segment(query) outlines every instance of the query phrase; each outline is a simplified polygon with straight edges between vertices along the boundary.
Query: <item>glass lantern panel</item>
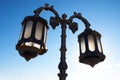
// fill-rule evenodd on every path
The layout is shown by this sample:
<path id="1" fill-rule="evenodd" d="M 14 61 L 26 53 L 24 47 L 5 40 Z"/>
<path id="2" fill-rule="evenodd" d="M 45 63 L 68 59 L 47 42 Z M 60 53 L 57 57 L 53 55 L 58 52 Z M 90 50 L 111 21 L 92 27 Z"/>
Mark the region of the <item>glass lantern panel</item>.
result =
<path id="1" fill-rule="evenodd" d="M 33 42 L 26 42 L 25 45 L 28 46 L 33 46 Z"/>
<path id="2" fill-rule="evenodd" d="M 95 46 L 94 39 L 92 35 L 89 35 L 88 38 L 88 43 L 89 49 L 90 51 L 94 51 L 95 50 Z"/>
<path id="3" fill-rule="evenodd" d="M 102 47 L 101 43 L 100 38 L 97 37 L 97 43 L 99 52 L 102 52 Z"/>
<path id="4" fill-rule="evenodd" d="M 41 40 L 42 37 L 43 25 L 41 22 L 37 22 L 36 28 L 35 37 L 37 40 Z"/>
<path id="5" fill-rule="evenodd" d="M 33 23 L 33 21 L 28 21 L 26 25 L 24 36 L 24 38 L 29 38 L 31 35 Z"/>
<path id="6" fill-rule="evenodd" d="M 26 42 L 25 45 L 28 46 L 35 47 L 39 49 L 40 49 L 40 45 L 36 43 L 32 42 Z"/>
<path id="7" fill-rule="evenodd" d="M 81 48 L 81 52 L 84 53 L 85 53 L 86 50 L 85 45 L 85 39 L 83 38 L 81 38 L 80 44 Z"/>
<path id="8" fill-rule="evenodd" d="M 22 37 L 23 33 L 24 24 L 23 24 L 20 35 L 19 39 L 23 38 Z"/>
<path id="9" fill-rule="evenodd" d="M 40 49 L 40 45 L 36 43 L 34 43 L 34 47 L 38 48 L 39 49 Z"/>
<path id="10" fill-rule="evenodd" d="M 44 43 L 46 43 L 47 33 L 47 29 L 45 24 L 45 26 L 44 37 Z"/>

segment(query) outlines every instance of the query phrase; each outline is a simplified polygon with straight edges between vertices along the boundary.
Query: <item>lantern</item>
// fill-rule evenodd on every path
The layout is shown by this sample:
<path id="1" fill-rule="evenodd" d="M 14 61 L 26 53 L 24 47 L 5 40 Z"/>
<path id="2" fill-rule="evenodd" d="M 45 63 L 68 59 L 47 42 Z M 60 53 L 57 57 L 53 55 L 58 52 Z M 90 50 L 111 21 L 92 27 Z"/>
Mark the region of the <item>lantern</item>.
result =
<path id="1" fill-rule="evenodd" d="M 23 56 L 27 61 L 30 60 L 30 59 L 35 57 L 39 54 L 40 55 L 44 54 L 47 50 L 46 47 L 46 40 L 48 27 L 47 22 L 46 20 L 38 16 L 29 16 L 25 17 L 22 23 L 22 30 L 20 36 L 20 38 L 16 46 L 16 48 L 21 56 Z"/>
<path id="2" fill-rule="evenodd" d="M 105 57 L 105 55 L 103 53 L 101 42 L 101 37 L 100 33 L 99 33 L 96 31 L 95 30 L 91 30 L 90 28 L 86 29 L 85 29 L 83 33 L 82 31 L 82 33 L 78 35 L 78 40 L 80 48 L 80 55 L 79 60 L 82 64 L 83 63 L 87 64 L 93 67 L 96 65 L 94 64 L 100 63 L 98 62 L 104 61 Z"/>

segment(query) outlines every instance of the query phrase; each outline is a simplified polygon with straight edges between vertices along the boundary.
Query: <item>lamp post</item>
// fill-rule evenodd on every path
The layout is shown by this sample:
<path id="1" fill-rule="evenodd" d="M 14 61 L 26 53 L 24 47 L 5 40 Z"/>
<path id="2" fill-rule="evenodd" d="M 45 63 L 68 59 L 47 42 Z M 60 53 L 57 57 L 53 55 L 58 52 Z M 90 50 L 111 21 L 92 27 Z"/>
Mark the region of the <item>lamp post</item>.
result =
<path id="1" fill-rule="evenodd" d="M 75 18 L 77 18 L 82 21 L 85 25 L 85 31 L 78 35 L 78 40 L 80 48 L 80 54 L 79 61 L 83 63 L 87 64 L 93 67 L 98 63 L 105 60 L 105 56 L 103 53 L 101 42 L 101 34 L 96 31 L 91 29 L 90 26 L 89 22 L 79 13 L 74 12 L 74 13 L 68 20 L 66 14 L 63 14 L 60 18 L 57 12 L 53 7 L 54 6 L 50 6 L 47 4 L 44 5 L 46 6 L 38 8 L 34 11 L 35 15 L 31 16 L 29 16 L 25 17 L 22 23 L 22 29 L 21 33 L 20 38 L 16 46 L 16 48 L 21 56 L 25 58 L 27 61 L 31 59 L 32 58 L 36 57 L 38 55 L 43 55 L 46 51 L 47 53 L 46 44 L 47 32 L 49 28 L 48 29 L 48 24 L 46 20 L 39 16 L 40 13 L 44 10 L 48 10 L 54 13 L 55 15 L 55 17 L 50 17 L 50 24 L 53 29 L 54 29 L 59 25 L 61 25 L 62 32 L 61 35 L 61 46 L 60 50 L 61 54 L 60 62 L 58 66 L 60 73 L 58 74 L 59 78 L 59 80 L 66 80 L 67 73 L 66 72 L 67 67 L 66 58 L 66 50 L 67 52 L 66 43 L 66 29 L 68 24 L 70 30 L 74 33 L 78 30 L 78 24 L 75 22 L 73 22 L 74 17 Z"/>

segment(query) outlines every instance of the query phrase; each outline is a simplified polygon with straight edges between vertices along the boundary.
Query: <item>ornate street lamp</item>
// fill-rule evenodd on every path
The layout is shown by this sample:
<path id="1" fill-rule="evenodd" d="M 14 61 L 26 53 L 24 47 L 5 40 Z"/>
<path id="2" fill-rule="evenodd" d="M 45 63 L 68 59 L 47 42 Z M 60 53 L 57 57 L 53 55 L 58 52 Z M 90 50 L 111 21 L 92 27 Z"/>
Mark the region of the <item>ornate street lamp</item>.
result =
<path id="1" fill-rule="evenodd" d="M 60 73 L 58 74 L 59 78 L 59 80 L 66 80 L 67 73 L 66 72 L 67 67 L 66 58 L 66 50 L 67 52 L 66 45 L 66 29 L 68 24 L 70 30 L 74 33 L 78 30 L 78 25 L 75 21 L 74 23 L 73 20 L 74 18 L 78 18 L 80 20 L 84 23 L 86 28 L 85 29 L 82 33 L 78 35 L 78 40 L 80 48 L 80 54 L 79 61 L 83 63 L 87 64 L 93 67 L 96 64 L 102 61 L 104 61 L 105 57 L 102 50 L 101 39 L 100 41 L 101 36 L 98 32 L 91 29 L 90 30 L 90 25 L 88 21 L 79 13 L 74 12 L 74 16 L 73 14 L 68 20 L 66 14 L 63 14 L 60 18 L 57 12 L 53 7 L 54 6 L 50 6 L 47 4 L 45 4 L 45 7 L 41 7 L 34 11 L 35 15 L 33 16 L 29 16 L 25 17 L 25 18 L 22 23 L 22 29 L 20 37 L 20 39 L 17 44 L 16 47 L 16 48 L 21 56 L 23 56 L 26 60 L 30 60 L 32 58 L 36 57 L 37 55 L 41 55 L 45 53 L 47 50 L 45 44 L 46 46 L 47 29 L 48 31 L 47 21 L 39 16 L 40 13 L 45 10 L 45 11 L 48 10 L 54 13 L 55 15 L 55 17 L 50 17 L 50 24 L 53 29 L 55 29 L 60 23 L 62 31 L 61 36 L 61 46 L 60 50 L 61 54 L 60 62 L 58 66 Z"/>
<path id="2" fill-rule="evenodd" d="M 93 68 L 94 66 L 94 65 L 104 60 L 105 59 L 105 55 L 104 55 L 102 50 L 101 39 L 100 41 L 101 36 L 100 33 L 99 33 L 96 31 L 94 31 L 89 28 L 87 29 L 85 29 L 83 33 L 79 34 L 78 39 L 79 44 L 80 48 L 80 54 L 79 61 L 83 63 L 91 65 Z"/>
<path id="3" fill-rule="evenodd" d="M 24 57 L 27 61 L 31 59 L 32 58 L 36 57 L 38 54 L 40 55 L 44 54 L 47 50 L 45 44 L 46 44 L 47 30 L 48 30 L 47 21 L 44 19 L 38 16 L 29 16 L 25 17 L 25 18 L 22 23 L 22 32 L 21 30 L 20 40 L 19 40 L 17 45 L 16 48 L 19 52 L 20 55 Z"/>

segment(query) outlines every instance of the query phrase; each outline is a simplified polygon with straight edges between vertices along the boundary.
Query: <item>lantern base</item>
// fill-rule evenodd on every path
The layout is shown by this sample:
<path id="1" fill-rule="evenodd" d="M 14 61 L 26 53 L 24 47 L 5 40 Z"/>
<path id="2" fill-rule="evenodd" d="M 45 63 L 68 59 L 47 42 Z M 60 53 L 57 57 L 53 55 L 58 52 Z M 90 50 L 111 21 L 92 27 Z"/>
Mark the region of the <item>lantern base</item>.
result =
<path id="1" fill-rule="evenodd" d="M 46 51 L 47 53 L 47 48 L 46 50 L 45 46 L 42 46 L 39 48 L 32 46 L 26 46 L 25 44 L 20 46 L 17 45 L 16 48 L 21 56 L 23 57 L 28 61 L 32 58 L 36 57 L 38 55 L 43 55 Z"/>
<path id="2" fill-rule="evenodd" d="M 101 54 L 95 54 L 87 55 L 89 54 L 85 54 L 81 56 L 80 55 L 79 62 L 90 65 L 92 67 L 93 67 L 100 62 L 104 61 L 105 57 L 105 55 Z"/>

